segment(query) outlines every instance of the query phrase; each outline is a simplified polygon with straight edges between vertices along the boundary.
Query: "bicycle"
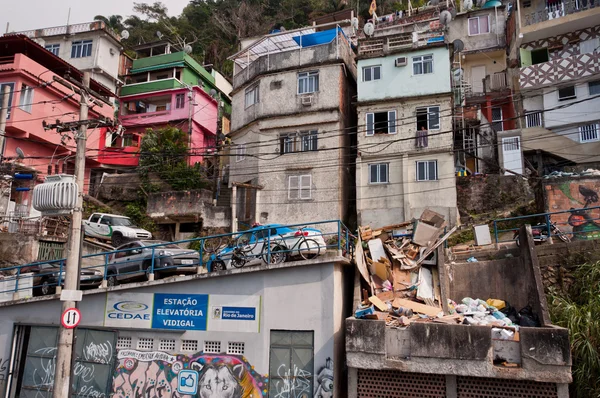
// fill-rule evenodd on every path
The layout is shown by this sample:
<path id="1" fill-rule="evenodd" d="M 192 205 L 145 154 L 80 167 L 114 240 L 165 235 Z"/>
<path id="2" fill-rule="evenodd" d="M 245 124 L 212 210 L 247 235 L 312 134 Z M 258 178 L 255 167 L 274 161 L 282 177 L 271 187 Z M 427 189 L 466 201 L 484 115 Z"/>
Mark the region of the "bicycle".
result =
<path id="1" fill-rule="evenodd" d="M 305 227 L 300 227 L 296 233 L 296 237 L 299 231 L 300 238 L 290 248 L 286 241 L 286 240 L 292 238 L 284 238 L 281 234 L 279 240 L 281 243 L 275 243 L 285 246 L 286 252 L 291 254 L 289 255 L 296 255 L 294 252 L 296 249 L 298 253 L 304 260 L 311 260 L 319 256 L 320 254 L 321 247 L 317 241 L 311 238 L 307 238 L 309 232 L 304 232 Z"/>

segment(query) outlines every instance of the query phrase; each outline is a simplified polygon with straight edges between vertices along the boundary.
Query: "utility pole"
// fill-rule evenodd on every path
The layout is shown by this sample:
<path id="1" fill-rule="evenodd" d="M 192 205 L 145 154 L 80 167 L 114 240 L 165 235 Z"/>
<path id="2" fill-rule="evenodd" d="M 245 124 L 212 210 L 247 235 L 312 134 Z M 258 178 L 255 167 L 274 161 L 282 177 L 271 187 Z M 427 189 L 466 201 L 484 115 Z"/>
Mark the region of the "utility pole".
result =
<path id="1" fill-rule="evenodd" d="M 82 228 L 83 193 L 85 166 L 85 159 L 87 123 L 80 123 L 88 119 L 88 92 L 90 77 L 89 72 L 84 72 L 83 79 L 83 86 L 80 92 L 80 111 L 79 118 L 80 124 L 78 134 L 76 138 L 77 145 L 76 149 L 75 180 L 78 187 L 76 206 L 73 211 L 70 234 L 67 251 L 67 255 L 64 278 L 64 289 L 71 291 L 77 290 L 79 279 L 78 265 L 81 255 L 80 251 Z M 53 398 L 63 398 L 71 396 L 70 391 L 72 367 L 72 357 L 74 337 L 74 329 L 68 329 L 61 325 L 59 332 L 58 348 L 55 366 L 55 373 L 53 393 Z M 75 301 L 63 301 L 62 312 L 77 305 Z"/>
<path id="2" fill-rule="evenodd" d="M 6 124 L 8 116 L 9 101 L 10 91 L 10 85 L 5 85 L 2 91 L 2 103 L 0 113 L 0 164 L 3 160 L 4 151 L 6 128 Z"/>

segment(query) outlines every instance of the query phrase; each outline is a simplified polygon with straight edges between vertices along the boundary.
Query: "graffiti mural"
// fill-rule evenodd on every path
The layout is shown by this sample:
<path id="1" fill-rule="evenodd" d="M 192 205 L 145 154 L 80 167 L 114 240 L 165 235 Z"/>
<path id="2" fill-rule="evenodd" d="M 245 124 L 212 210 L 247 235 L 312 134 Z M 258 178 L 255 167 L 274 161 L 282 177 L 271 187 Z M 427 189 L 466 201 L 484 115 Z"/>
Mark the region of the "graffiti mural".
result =
<path id="1" fill-rule="evenodd" d="M 571 210 L 569 213 L 557 214 L 551 216 L 552 221 L 556 223 L 563 232 L 569 233 L 573 240 L 600 239 L 600 209 L 592 208 L 599 205 L 600 179 L 578 179 L 580 180 L 565 181 L 547 184 L 545 190 L 547 197 L 547 211 L 552 212 Z"/>
<path id="2" fill-rule="evenodd" d="M 268 376 L 263 376 L 256 372 L 244 357 L 225 354 L 206 354 L 201 352 L 190 355 L 171 355 L 161 352 L 143 352 L 132 350 L 121 350 L 118 354 L 118 363 L 113 382 L 112 398 L 180 398 L 192 396 L 179 393 L 177 375 L 181 370 L 188 369 L 197 371 L 199 375 L 198 388 L 195 397 L 204 398 L 259 398 L 267 396 L 268 388 Z"/>
<path id="3" fill-rule="evenodd" d="M 320 371 L 317 376 L 317 381 L 315 394 L 315 398 L 333 398 L 333 381 L 334 375 L 333 362 L 330 357 L 326 359 L 326 364 Z"/>

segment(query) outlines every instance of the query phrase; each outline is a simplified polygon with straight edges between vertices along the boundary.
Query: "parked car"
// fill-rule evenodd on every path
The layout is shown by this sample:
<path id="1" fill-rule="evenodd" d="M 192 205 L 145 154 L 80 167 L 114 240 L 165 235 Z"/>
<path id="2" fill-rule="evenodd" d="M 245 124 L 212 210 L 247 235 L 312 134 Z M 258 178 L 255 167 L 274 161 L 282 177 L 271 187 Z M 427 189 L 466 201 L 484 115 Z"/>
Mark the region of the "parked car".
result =
<path id="1" fill-rule="evenodd" d="M 196 271 L 195 267 L 199 264 L 199 257 L 198 252 L 190 249 L 183 249 L 173 243 L 155 240 L 139 240 L 122 245 L 117 248 L 115 253 L 110 255 L 107 273 L 107 286 L 114 286 L 123 281 L 142 277 L 147 279 L 151 267 L 154 255 L 154 273 L 163 276 L 168 274 L 195 273 Z"/>
<path id="2" fill-rule="evenodd" d="M 150 232 L 134 225 L 130 218 L 120 215 L 101 213 L 93 213 L 88 220 L 84 220 L 84 229 L 85 235 L 94 238 L 111 242 L 114 247 L 120 246 L 131 240 L 146 239 L 151 239 L 152 235 Z"/>
<path id="3" fill-rule="evenodd" d="M 21 274 L 29 272 L 33 272 L 33 292 L 34 296 L 54 294 L 58 285 L 60 274 L 61 287 L 64 287 L 65 267 L 61 271 L 59 262 L 52 263 L 44 263 L 37 265 L 28 266 L 21 269 Z M 97 287 L 101 284 L 103 276 L 103 272 L 98 269 L 85 268 L 80 270 L 80 288 L 90 288 Z"/>
<path id="4" fill-rule="evenodd" d="M 233 268 L 231 267 L 239 268 L 245 265 L 254 265 L 266 260 L 262 254 L 269 239 L 271 244 L 283 249 L 286 252 L 285 259 L 295 256 L 300 255 L 301 241 L 306 240 L 309 244 L 308 246 L 315 256 L 326 249 L 326 244 L 321 231 L 314 228 L 292 228 L 278 224 L 271 224 L 257 226 L 245 231 L 239 235 L 235 237 L 235 242 L 215 253 L 210 256 L 208 263 L 209 269 L 217 271 Z"/>

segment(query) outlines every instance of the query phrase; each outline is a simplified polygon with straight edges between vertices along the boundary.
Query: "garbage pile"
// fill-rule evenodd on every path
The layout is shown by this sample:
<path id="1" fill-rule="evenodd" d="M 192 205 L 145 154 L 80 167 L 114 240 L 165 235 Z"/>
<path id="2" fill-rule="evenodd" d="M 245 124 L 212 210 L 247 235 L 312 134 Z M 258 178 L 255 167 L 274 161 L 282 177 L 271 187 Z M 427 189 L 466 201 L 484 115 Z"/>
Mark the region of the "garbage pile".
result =
<path id="1" fill-rule="evenodd" d="M 583 171 L 579 173 L 574 172 L 554 171 L 549 174 L 543 176 L 544 179 L 548 179 L 566 177 L 575 177 L 596 176 L 600 176 L 600 170 L 590 168 Z"/>
<path id="2" fill-rule="evenodd" d="M 426 209 L 418 220 L 391 225 L 376 229 L 367 226 L 359 227 L 359 237 L 355 257 L 357 267 L 369 289 L 363 289 L 363 301 L 355 313 L 356 318 L 384 319 L 390 323 L 409 324 L 416 313 L 435 318 L 439 313 L 443 315 L 436 249 L 445 242 L 456 229 L 456 227 L 444 234 L 446 223 L 443 215 Z M 456 316 L 450 315 L 442 319 L 456 323 Z"/>

